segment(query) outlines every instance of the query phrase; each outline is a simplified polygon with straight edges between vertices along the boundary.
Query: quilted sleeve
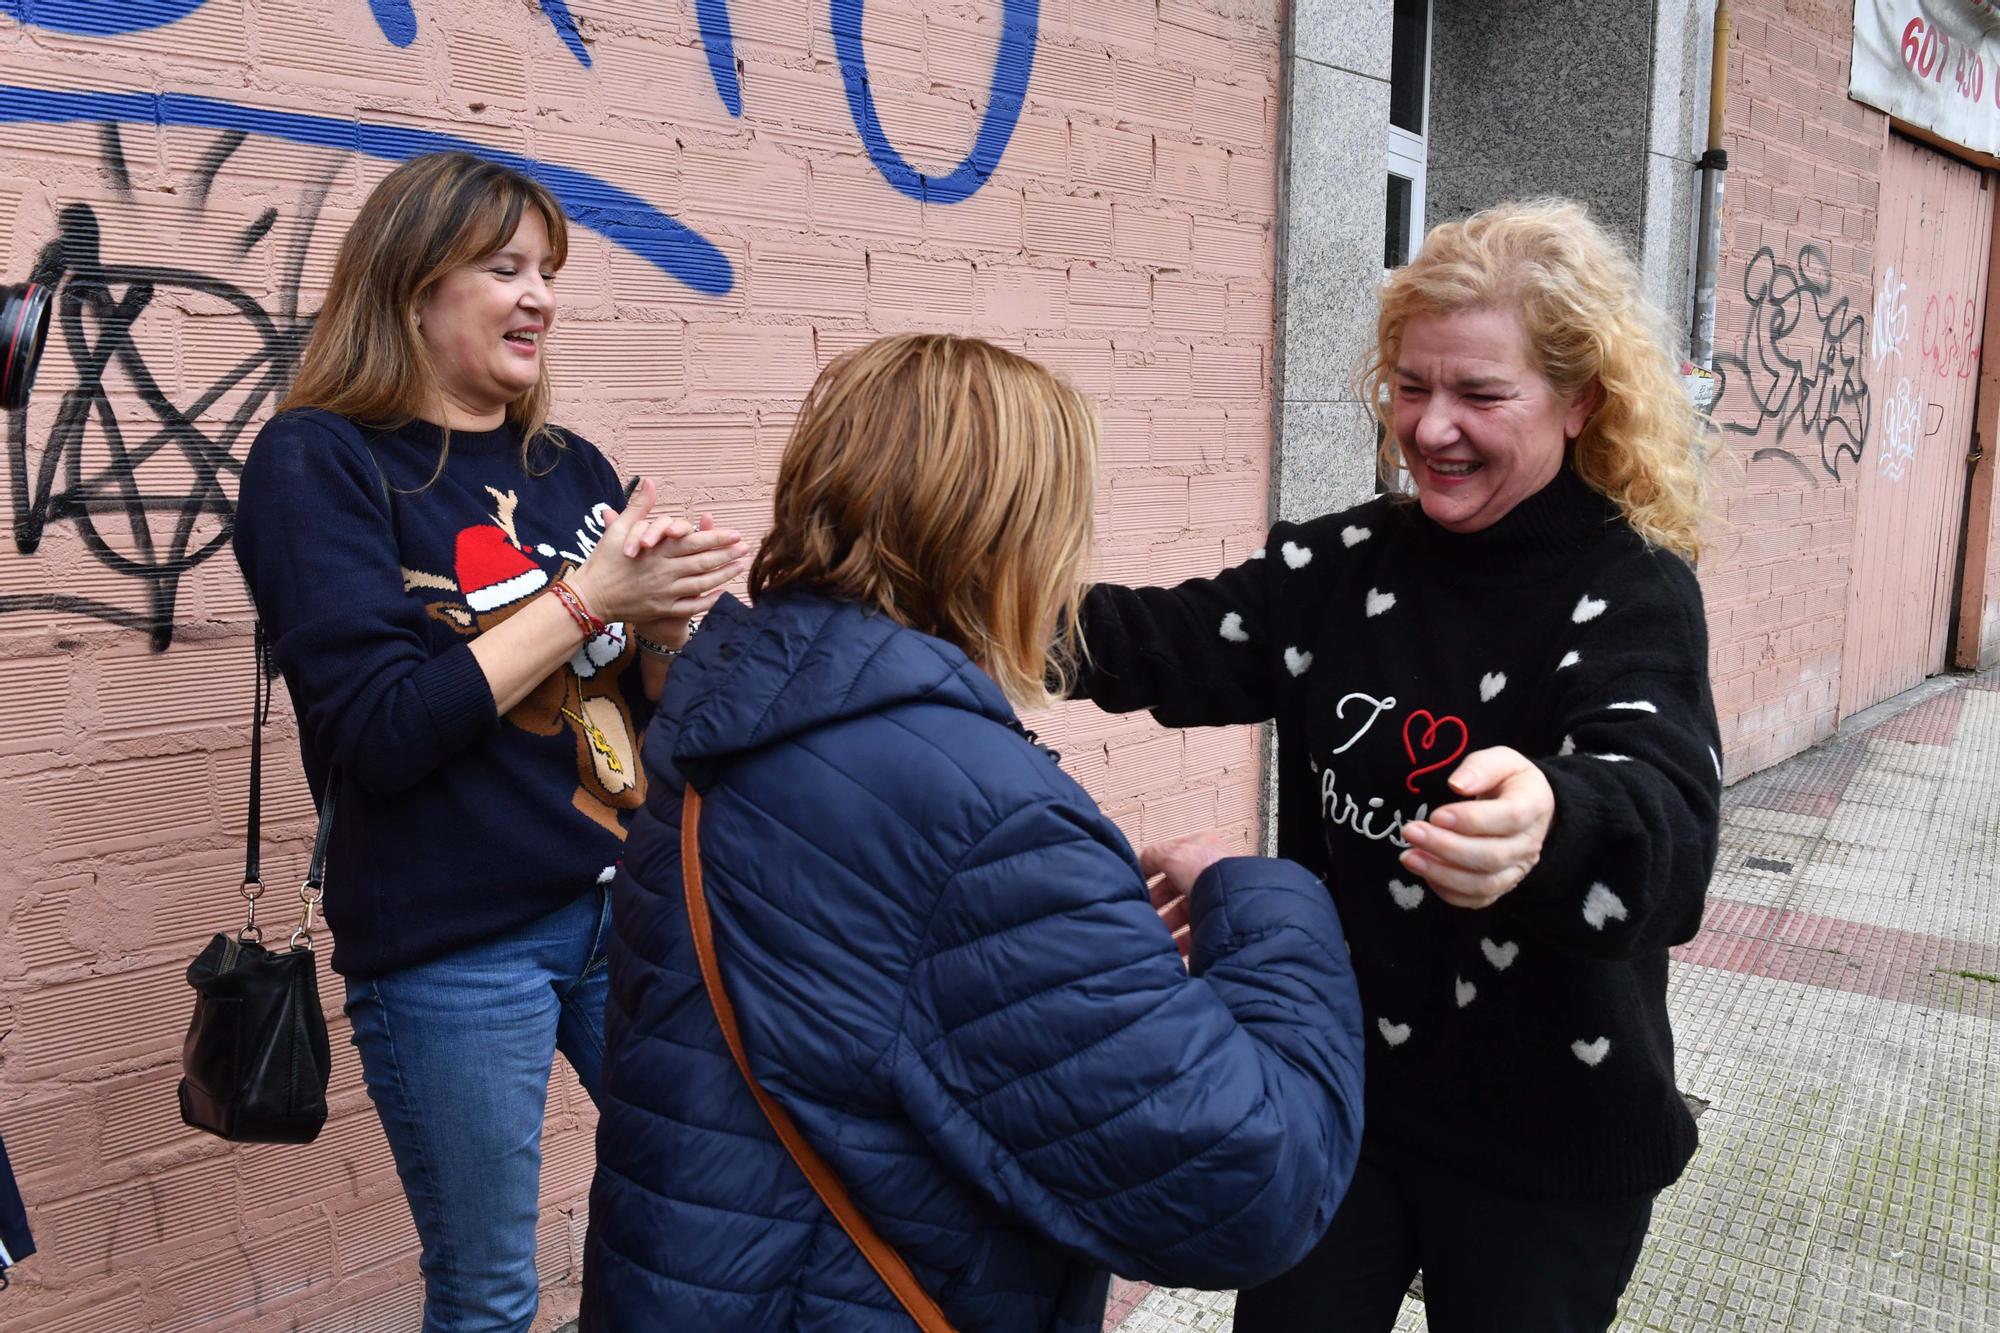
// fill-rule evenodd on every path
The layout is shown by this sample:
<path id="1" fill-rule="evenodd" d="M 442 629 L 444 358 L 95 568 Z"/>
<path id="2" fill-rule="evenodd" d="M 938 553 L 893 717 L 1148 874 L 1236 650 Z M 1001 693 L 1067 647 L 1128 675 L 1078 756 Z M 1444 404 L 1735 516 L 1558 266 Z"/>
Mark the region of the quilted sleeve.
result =
<path id="1" fill-rule="evenodd" d="M 1016 811 L 979 844 L 951 878 L 911 983 L 896 1055 L 899 1094 L 912 1121 L 969 1186 L 1049 1238 L 1124 1275 L 1180 1285 L 1223 1287 L 1255 1283 L 1289 1269 L 1324 1232 L 1352 1173 L 1361 1131 L 1362 1057 L 1359 1005 L 1343 935 L 1324 885 L 1293 862 L 1241 857 L 1216 864 L 1196 884 L 1192 967 L 1185 970 L 1118 830 L 1095 814 L 1047 801 Z"/>

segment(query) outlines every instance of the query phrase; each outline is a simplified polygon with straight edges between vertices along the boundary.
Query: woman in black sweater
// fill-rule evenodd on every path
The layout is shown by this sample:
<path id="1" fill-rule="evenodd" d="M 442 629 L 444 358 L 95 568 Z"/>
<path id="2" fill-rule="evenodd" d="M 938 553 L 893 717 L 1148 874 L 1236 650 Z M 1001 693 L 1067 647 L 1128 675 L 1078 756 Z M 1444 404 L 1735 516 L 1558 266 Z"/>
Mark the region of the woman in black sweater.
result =
<path id="1" fill-rule="evenodd" d="M 1420 256 L 1385 284 L 1375 350 L 1361 380 L 1384 425 L 1383 478 L 1406 470 L 1415 488 L 1302 524 L 1281 523 L 1245 565 L 1170 589 L 1094 588 L 1082 612 L 1090 665 L 1077 692 L 1116 712 L 1145 708 L 1171 727 L 1276 720 L 1279 744 L 1279 852 L 1323 874 L 1348 932 L 1369 1034 L 1366 1136 L 1356 1181 L 1325 1239 L 1292 1273 L 1238 1298 L 1239 1333 L 1387 1330 L 1419 1268 L 1431 1330 L 1603 1330 L 1635 1265 L 1657 1192 L 1675 1180 L 1696 1148 L 1696 1128 L 1676 1089 L 1666 998 L 1667 949 L 1696 933 L 1716 852 L 1721 771 L 1701 594 L 1689 562 L 1698 553 L 1709 430 L 1688 403 L 1628 258 L 1577 206 L 1548 202 L 1505 206 L 1432 231 Z"/>

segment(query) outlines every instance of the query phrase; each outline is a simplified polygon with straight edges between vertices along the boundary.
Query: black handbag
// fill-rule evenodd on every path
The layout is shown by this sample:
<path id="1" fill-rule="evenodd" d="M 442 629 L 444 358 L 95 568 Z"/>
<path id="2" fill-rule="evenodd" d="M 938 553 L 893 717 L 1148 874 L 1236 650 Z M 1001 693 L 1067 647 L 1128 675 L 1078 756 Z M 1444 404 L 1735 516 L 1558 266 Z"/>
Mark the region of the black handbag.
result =
<path id="1" fill-rule="evenodd" d="M 247 922 L 234 936 L 218 932 L 188 968 L 187 979 L 196 994 L 195 1009 L 183 1047 L 179 1102 L 185 1124 L 237 1142 L 310 1143 L 326 1121 L 330 1055 L 328 1032 L 317 986 L 313 931 L 323 894 L 324 866 L 339 774 L 328 776 L 308 872 L 300 892 L 304 916 L 284 950 L 266 949 L 255 915 L 264 890 L 260 868 L 262 732 L 271 701 L 271 669 L 262 623 L 256 629 L 257 689 L 254 702 L 245 872 L 241 893 L 248 906 Z"/>

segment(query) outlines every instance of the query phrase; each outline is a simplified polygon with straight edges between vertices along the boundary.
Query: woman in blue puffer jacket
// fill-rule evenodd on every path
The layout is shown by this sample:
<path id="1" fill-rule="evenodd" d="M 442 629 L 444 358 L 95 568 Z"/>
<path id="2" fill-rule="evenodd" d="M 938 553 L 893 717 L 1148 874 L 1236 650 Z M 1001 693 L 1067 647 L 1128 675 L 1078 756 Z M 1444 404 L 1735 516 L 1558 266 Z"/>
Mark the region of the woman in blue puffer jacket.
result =
<path id="1" fill-rule="evenodd" d="M 960 1333 L 1097 1333 L 1111 1272 L 1180 1285 L 1247 1285 L 1286 1271 L 1323 1233 L 1349 1181 L 1362 1125 L 1360 1012 L 1345 943 L 1324 885 L 1293 862 L 1231 855 L 1210 835 L 1133 853 L 1117 828 L 1019 723 L 1011 702 L 1037 706 L 1078 646 L 1046 647 L 1075 609 L 1089 552 L 1096 442 L 1088 403 L 1036 364 L 985 343 L 941 335 L 902 335 L 842 356 L 814 384 L 780 468 L 773 529 L 752 569 L 753 609 L 726 598 L 675 664 L 643 750 L 654 793 L 635 821 L 615 888 L 606 1061 L 584 1294 L 584 1327 L 594 1333 L 730 1330 L 865 1333 L 913 1326 L 775 1136 L 729 1054 L 695 959 L 679 859 L 684 788 L 698 791 L 700 856 L 716 951 L 751 1070 Z M 1192 948 L 1185 964 L 1146 887 L 1149 872 L 1188 897 Z"/>

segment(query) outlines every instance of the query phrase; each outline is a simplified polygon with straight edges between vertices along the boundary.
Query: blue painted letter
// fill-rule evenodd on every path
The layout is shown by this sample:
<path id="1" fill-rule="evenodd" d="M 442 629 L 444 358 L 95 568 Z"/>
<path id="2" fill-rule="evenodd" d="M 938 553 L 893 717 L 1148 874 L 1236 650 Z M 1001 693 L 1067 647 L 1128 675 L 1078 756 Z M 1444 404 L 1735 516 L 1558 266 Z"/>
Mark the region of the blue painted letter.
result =
<path id="1" fill-rule="evenodd" d="M 928 177 L 909 166 L 885 136 L 869 86 L 863 32 L 863 0 L 832 0 L 832 32 L 852 119 L 873 162 L 892 186 L 913 199 L 942 203 L 960 202 L 978 191 L 994 171 L 1018 123 L 1032 69 L 1040 0 L 1005 0 L 1002 33 L 988 100 L 971 152 L 953 171 L 941 177 Z"/>

